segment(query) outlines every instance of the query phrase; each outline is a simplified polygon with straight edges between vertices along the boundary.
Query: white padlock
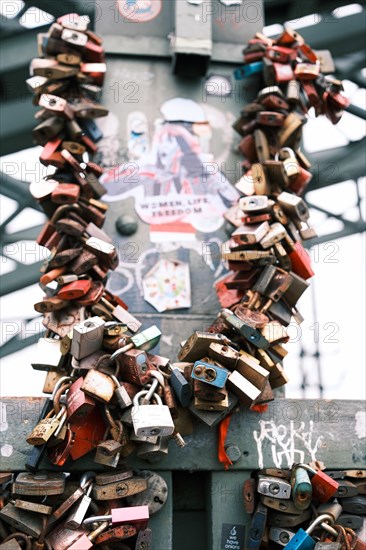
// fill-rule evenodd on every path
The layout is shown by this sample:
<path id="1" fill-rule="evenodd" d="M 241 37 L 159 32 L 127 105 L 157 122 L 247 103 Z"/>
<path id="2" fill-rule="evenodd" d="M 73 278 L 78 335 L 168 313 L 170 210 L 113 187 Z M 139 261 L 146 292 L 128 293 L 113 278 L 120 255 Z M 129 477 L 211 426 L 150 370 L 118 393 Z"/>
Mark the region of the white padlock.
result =
<path id="1" fill-rule="evenodd" d="M 131 413 L 134 432 L 138 436 L 166 436 L 171 435 L 174 431 L 174 424 L 168 406 L 162 404 L 162 400 L 158 394 L 154 393 L 153 398 L 157 401 L 157 405 L 147 404 L 140 404 L 139 399 L 149 393 L 146 389 L 136 394 L 133 400 L 133 407 Z"/>

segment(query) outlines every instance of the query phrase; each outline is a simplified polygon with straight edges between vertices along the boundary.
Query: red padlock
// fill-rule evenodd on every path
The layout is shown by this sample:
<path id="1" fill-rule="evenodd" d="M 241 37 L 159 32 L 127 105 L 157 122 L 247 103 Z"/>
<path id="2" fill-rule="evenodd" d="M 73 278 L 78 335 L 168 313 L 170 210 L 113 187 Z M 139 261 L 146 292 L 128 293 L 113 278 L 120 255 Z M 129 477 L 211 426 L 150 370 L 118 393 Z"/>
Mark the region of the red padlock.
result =
<path id="1" fill-rule="evenodd" d="M 320 71 L 320 63 L 298 63 L 296 67 L 294 72 L 295 76 L 298 80 L 312 80 L 316 79 L 319 75 Z"/>
<path id="2" fill-rule="evenodd" d="M 80 377 L 71 385 L 67 394 L 67 413 L 69 422 L 77 422 L 90 414 L 96 405 L 96 402 L 90 397 L 82 391 L 81 392 L 80 388 L 83 383 L 83 379 L 84 378 Z"/>
<path id="3" fill-rule="evenodd" d="M 290 259 L 292 264 L 292 271 L 304 279 L 308 279 L 314 275 L 314 273 L 311 267 L 311 261 L 310 257 L 303 247 L 300 242 L 294 242 L 294 248 L 289 254 Z"/>
<path id="4" fill-rule="evenodd" d="M 283 64 L 274 62 L 273 65 L 274 72 L 275 74 L 275 78 L 277 82 L 281 83 L 290 81 L 294 79 L 294 73 L 290 64 Z"/>
<path id="5" fill-rule="evenodd" d="M 326 503 L 330 498 L 334 496 L 337 491 L 339 487 L 339 483 L 324 472 L 320 470 L 317 471 L 308 465 L 300 463 L 293 466 L 300 467 L 308 471 L 312 475 L 311 479 L 312 491 L 312 498 L 320 503 Z"/>
<path id="6" fill-rule="evenodd" d="M 266 49 L 266 56 L 270 59 L 275 62 L 286 64 L 292 60 L 296 58 L 296 50 L 290 48 L 278 46 L 273 46 Z"/>
<path id="7" fill-rule="evenodd" d="M 240 151 L 247 159 L 250 163 L 254 163 L 258 161 L 258 159 L 254 138 L 252 134 L 249 134 L 244 137 L 241 141 L 238 146 L 238 148 Z"/>
<path id="8" fill-rule="evenodd" d="M 74 299 L 79 298 L 86 295 L 90 290 L 92 285 L 92 281 L 88 279 L 80 279 L 77 281 L 75 281 L 63 286 L 57 294 L 57 296 L 63 299 L 70 300 Z"/>
<path id="9" fill-rule="evenodd" d="M 99 410 L 96 406 L 86 417 L 76 422 L 70 423 L 70 427 L 74 435 L 75 439 L 74 444 L 71 450 L 70 455 L 74 461 L 96 448 L 98 444 L 102 441 L 105 433 L 106 426 L 102 416 Z"/>
<path id="10" fill-rule="evenodd" d="M 51 199 L 53 203 L 60 204 L 73 204 L 79 201 L 80 193 L 80 188 L 78 185 L 69 183 L 60 183 L 54 190 L 51 195 Z"/>
<path id="11" fill-rule="evenodd" d="M 339 487 L 339 483 L 335 480 L 322 471 L 320 470 L 317 471 L 310 469 L 311 473 L 316 472 L 311 479 L 312 488 L 313 488 L 312 498 L 316 500 L 321 503 L 327 502 L 330 498 L 334 496 Z"/>

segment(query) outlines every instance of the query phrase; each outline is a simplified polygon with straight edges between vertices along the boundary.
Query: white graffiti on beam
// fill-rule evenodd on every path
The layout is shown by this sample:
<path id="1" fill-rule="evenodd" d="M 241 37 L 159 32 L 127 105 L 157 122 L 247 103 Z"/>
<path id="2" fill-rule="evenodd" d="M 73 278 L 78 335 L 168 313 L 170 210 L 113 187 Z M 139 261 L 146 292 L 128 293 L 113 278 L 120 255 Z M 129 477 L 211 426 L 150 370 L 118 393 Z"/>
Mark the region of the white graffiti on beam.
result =
<path id="1" fill-rule="evenodd" d="M 310 457 L 310 461 L 315 461 L 317 452 L 323 440 L 323 436 L 319 436 L 313 441 L 314 422 L 310 420 L 308 429 L 306 429 L 305 422 L 301 422 L 299 427 L 295 428 L 295 424 L 292 420 L 288 425 L 279 424 L 277 427 L 274 421 L 269 421 L 259 420 L 260 430 L 253 430 L 253 437 L 257 444 L 258 460 L 258 465 L 260 469 L 264 467 L 263 452 L 264 443 L 268 441 L 271 445 L 271 452 L 274 465 L 278 468 L 285 467 L 290 468 L 294 462 L 305 462 L 306 450 Z"/>

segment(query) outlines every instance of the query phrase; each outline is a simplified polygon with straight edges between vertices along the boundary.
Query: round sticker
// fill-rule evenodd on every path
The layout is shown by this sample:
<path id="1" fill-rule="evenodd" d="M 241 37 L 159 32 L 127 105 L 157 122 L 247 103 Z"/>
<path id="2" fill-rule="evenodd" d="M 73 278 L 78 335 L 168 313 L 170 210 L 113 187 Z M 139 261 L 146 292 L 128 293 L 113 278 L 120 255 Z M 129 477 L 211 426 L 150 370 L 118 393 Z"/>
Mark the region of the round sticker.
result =
<path id="1" fill-rule="evenodd" d="M 160 14 L 162 7 L 162 0 L 117 0 L 116 4 L 119 11 L 123 17 L 125 21 L 129 21 L 133 22 L 142 23 L 150 21 L 156 18 Z"/>

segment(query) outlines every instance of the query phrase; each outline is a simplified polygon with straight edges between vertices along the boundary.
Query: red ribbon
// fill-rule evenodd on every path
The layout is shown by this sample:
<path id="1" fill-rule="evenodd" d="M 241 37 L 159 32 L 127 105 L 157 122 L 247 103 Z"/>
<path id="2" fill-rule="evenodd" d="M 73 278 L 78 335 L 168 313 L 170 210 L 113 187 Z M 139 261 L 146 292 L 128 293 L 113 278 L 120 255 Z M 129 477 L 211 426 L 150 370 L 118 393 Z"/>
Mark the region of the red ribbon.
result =
<path id="1" fill-rule="evenodd" d="M 225 442 L 227 434 L 231 419 L 231 415 L 229 415 L 219 424 L 218 445 L 218 460 L 223 463 L 226 471 L 232 463 L 225 450 Z"/>

